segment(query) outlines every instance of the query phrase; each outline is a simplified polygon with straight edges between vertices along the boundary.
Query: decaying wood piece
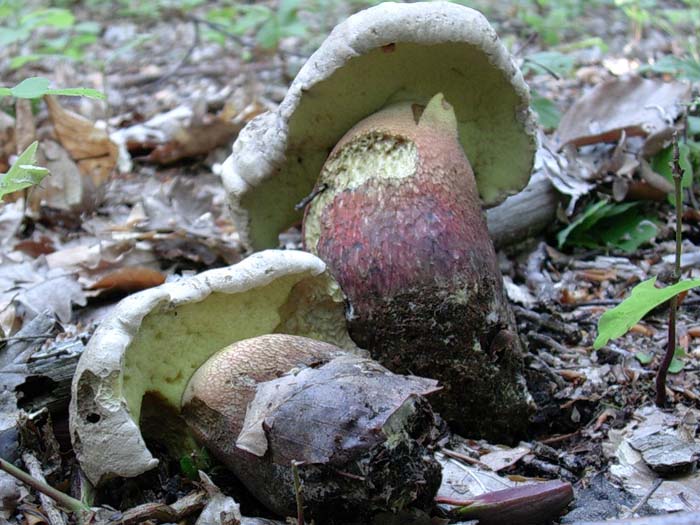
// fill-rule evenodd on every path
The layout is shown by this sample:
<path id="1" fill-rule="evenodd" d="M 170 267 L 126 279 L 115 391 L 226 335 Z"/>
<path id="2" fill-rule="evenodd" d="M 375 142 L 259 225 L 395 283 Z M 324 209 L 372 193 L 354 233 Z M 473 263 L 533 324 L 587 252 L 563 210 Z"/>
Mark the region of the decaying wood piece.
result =
<path id="1" fill-rule="evenodd" d="M 551 225 L 555 218 L 557 208 L 561 201 L 561 196 L 546 176 L 535 174 L 527 185 L 520 193 L 507 198 L 503 203 L 486 211 L 486 215 L 489 233 L 496 248 L 501 248 L 522 242 L 535 236 Z"/>
<path id="2" fill-rule="evenodd" d="M 39 493 L 39 498 L 43 510 L 47 517 L 49 525 L 67 525 L 63 514 L 57 507 L 53 499 L 43 493 Z M 29 452 L 22 453 L 22 459 L 27 469 L 32 477 L 45 484 L 46 482 L 41 464 L 35 456 Z"/>

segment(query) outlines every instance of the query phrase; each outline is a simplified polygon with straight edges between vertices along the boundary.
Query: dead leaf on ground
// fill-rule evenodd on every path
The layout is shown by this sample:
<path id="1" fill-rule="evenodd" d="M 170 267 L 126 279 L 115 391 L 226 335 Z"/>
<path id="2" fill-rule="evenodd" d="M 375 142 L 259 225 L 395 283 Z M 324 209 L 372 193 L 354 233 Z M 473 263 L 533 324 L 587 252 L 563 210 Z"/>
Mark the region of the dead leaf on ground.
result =
<path id="1" fill-rule="evenodd" d="M 15 132 L 15 120 L 9 115 L 2 111 L 0 111 L 0 173 L 4 173 L 8 171 L 10 165 L 9 158 L 16 153 Z"/>
<path id="2" fill-rule="evenodd" d="M 165 275 L 154 269 L 142 266 L 137 266 L 133 267 L 127 267 L 118 269 L 106 275 L 93 284 L 89 289 L 96 290 L 101 290 L 105 292 L 120 293 L 131 293 L 159 285 L 165 282 Z"/>
<path id="3" fill-rule="evenodd" d="M 91 178 L 94 185 L 99 186 L 108 180 L 116 164 L 118 156 L 118 148 L 110 139 L 106 130 L 98 128 L 94 123 L 82 116 L 63 108 L 55 97 L 46 95 L 45 99 L 56 136 L 63 147 L 67 150 L 71 157 L 78 165 L 84 175 Z"/>
<path id="4" fill-rule="evenodd" d="M 5 260 L 0 267 L 0 304 L 4 308 L 13 308 L 17 305 L 22 305 L 24 319 L 30 319 L 41 313 L 48 311 L 55 314 L 59 320 L 66 323 L 70 322 L 73 305 L 85 306 L 87 299 L 81 287 L 74 276 L 59 268 L 49 268 L 43 256 L 35 260 L 17 263 L 11 260 Z"/>
<path id="5" fill-rule="evenodd" d="M 662 148 L 664 143 L 670 138 L 674 129 L 674 122 L 682 112 L 683 104 L 689 102 L 691 91 L 690 84 L 679 82 L 665 82 L 654 79 L 645 79 L 637 76 L 610 80 L 598 85 L 576 102 L 563 116 L 557 132 L 558 144 L 562 147 L 568 144 L 579 146 L 604 142 L 617 142 L 624 132 L 627 136 L 640 136 L 646 138 L 645 154 L 650 155 Z"/>
<path id="6" fill-rule="evenodd" d="M 95 207 L 95 187 L 92 179 L 84 175 L 66 150 L 58 143 L 47 138 L 40 143 L 41 164 L 49 169 L 51 175 L 43 180 L 39 186 L 32 188 L 29 194 L 29 205 L 31 209 L 38 210 L 43 206 L 57 210 L 75 212 L 83 212 L 92 211 Z"/>

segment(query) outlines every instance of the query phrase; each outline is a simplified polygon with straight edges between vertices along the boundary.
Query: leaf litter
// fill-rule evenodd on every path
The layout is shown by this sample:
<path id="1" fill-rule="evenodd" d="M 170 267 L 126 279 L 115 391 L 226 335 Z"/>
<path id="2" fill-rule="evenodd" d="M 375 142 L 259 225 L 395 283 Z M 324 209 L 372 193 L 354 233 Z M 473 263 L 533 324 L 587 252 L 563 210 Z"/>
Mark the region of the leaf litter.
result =
<path id="1" fill-rule="evenodd" d="M 555 135 L 542 135 L 539 164 L 554 187 L 565 197 L 558 217 L 575 227 L 579 210 L 608 198 L 607 206 L 628 206 L 629 201 L 645 195 L 644 214 L 657 220 L 655 234 L 626 248 L 617 242 L 579 249 L 558 245 L 552 231 L 546 232 L 545 243 L 526 243 L 501 259 L 510 299 L 527 307 L 515 310 L 521 335 L 529 342 L 526 375 L 539 409 L 533 422 L 533 439 L 512 448 L 467 440 L 449 443 L 441 461 L 446 469 L 442 491 L 465 498 L 539 479 L 571 479 L 577 482 L 577 497 L 594 490 L 616 502 L 597 516 L 575 509 L 579 520 L 628 515 L 660 478 L 661 483 L 638 512 L 697 508 L 698 482 L 690 467 L 697 462 L 696 411 L 699 401 L 700 328 L 697 313 L 700 297 L 691 289 L 681 306 L 679 324 L 682 368 L 669 379 L 668 388 L 674 408 L 670 414 L 653 409 L 652 375 L 665 343 L 667 318 L 663 303 L 632 323 L 630 332 L 593 348 L 598 318 L 628 295 L 632 285 L 651 279 L 668 282 L 674 252 L 668 211 L 653 204 L 666 200 L 668 175 L 663 161 L 652 161 L 652 155 L 665 147 L 689 94 L 688 85 L 638 77 L 612 78 L 610 70 L 634 64 L 635 57 L 623 57 L 619 45 L 616 58 L 585 50 L 573 54 L 576 77 L 556 79 L 537 66 L 527 73 L 532 86 L 566 110 Z M 108 107 L 99 102 L 71 100 L 37 116 L 37 131 L 15 133 L 17 123 L 0 111 L 0 171 L 7 171 L 21 141 L 41 135 L 40 151 L 53 174 L 30 193 L 26 210 L 21 196 L 0 206 L 0 325 L 4 333 L 2 415 L 16 414 L 16 388 L 33 376 L 28 368 L 52 355 L 75 357 L 104 309 L 126 294 L 193 272 L 238 261 L 243 255 L 225 208 L 225 194 L 213 172 L 227 154 L 227 146 L 247 119 L 279 102 L 288 81 L 283 55 L 262 55 L 248 64 L 232 49 L 203 43 L 198 51 L 203 59 L 181 68 L 180 74 L 157 83 L 184 50 L 176 35 L 188 34 L 180 21 L 152 28 L 162 39 L 147 39 L 143 48 L 125 46 L 109 64 L 106 74 L 96 82 L 108 81 Z M 202 493 L 176 471 L 164 468 L 138 504 Z M 0 481 L 4 509 L 19 508 L 29 522 L 47 510 L 3 476 Z M 685 229 L 684 277 L 698 279 L 697 219 L 690 214 Z M 223 511 L 241 520 L 231 497 L 220 497 L 206 480 L 202 483 L 217 524 Z M 109 28 L 113 39 L 93 49 L 98 60 L 131 39 L 115 38 L 126 26 L 120 22 Z M 70 64 L 61 71 L 67 85 L 86 85 L 93 79 L 84 68 Z M 49 481 L 67 481 L 71 465 L 69 460 L 49 476 Z M 157 511 L 141 508 L 134 519 L 161 520 Z M 123 494 L 111 500 L 123 510 L 138 503 Z M 11 423 L 0 428 L 0 446 L 10 442 Z M 225 476 L 214 477 L 225 490 L 237 485 Z M 608 35 L 613 49 L 624 31 Z M 65 424 L 65 416 L 58 411 L 52 425 Z M 550 60 L 536 51 L 532 63 Z M 300 44 L 292 38 L 282 48 Z M 243 497 L 247 509 L 259 510 Z M 299 245 L 293 234 L 289 246 Z"/>

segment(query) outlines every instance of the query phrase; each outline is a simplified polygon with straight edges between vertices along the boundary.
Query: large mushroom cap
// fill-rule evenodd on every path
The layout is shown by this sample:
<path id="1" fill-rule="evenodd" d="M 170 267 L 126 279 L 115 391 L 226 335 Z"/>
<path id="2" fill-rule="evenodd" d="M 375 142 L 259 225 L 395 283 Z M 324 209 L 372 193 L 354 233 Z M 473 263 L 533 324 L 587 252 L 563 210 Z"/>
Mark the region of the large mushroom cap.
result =
<path id="1" fill-rule="evenodd" d="M 385 3 L 358 13 L 338 25 L 300 71 L 278 109 L 258 116 L 242 130 L 223 169 L 223 181 L 229 193 L 230 204 L 244 241 L 256 249 L 277 245 L 278 233 L 300 219 L 302 214 L 293 207 L 311 192 L 325 159 L 338 140 L 357 122 L 391 103 L 406 101 L 425 103 L 440 91 L 456 111 L 461 143 L 473 168 L 484 206 L 493 206 L 524 187 L 529 179 L 536 147 L 534 118 L 529 108 L 529 92 L 522 76 L 486 19 L 473 9 L 445 2 L 426 2 L 410 4 Z"/>
<path id="2" fill-rule="evenodd" d="M 70 409 L 70 426 L 74 450 L 85 474 L 95 485 L 112 477 L 134 477 L 158 465 L 144 441 L 145 428 L 151 426 L 160 440 L 182 440 L 184 423 L 177 420 L 181 398 L 190 376 L 215 352 L 239 340 L 275 332 L 300 335 L 329 342 L 346 349 L 356 350 L 345 329 L 343 299 L 338 287 L 325 271 L 325 264 L 315 256 L 305 252 L 271 250 L 255 254 L 234 266 L 208 271 L 190 278 L 168 283 L 127 297 L 118 304 L 96 330 L 79 361 L 73 381 Z"/>

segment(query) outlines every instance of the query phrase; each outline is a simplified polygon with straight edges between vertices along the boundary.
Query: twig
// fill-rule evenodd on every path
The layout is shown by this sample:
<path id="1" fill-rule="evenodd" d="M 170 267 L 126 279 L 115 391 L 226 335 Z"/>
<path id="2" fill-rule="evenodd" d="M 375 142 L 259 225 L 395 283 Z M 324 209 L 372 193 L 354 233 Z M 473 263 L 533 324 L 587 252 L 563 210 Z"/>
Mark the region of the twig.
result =
<path id="1" fill-rule="evenodd" d="M 192 54 L 200 42 L 200 27 L 199 22 L 193 20 L 194 35 L 193 42 L 182 58 L 170 71 L 151 82 L 145 84 L 149 84 L 152 86 L 158 86 L 175 75 L 189 60 Z"/>
<path id="2" fill-rule="evenodd" d="M 69 512 L 79 513 L 91 510 L 81 502 L 52 487 L 46 483 L 35 478 L 1 458 L 0 459 L 0 468 L 25 484 L 33 488 L 37 491 L 50 497 Z"/>
<path id="3" fill-rule="evenodd" d="M 466 463 L 479 466 L 487 470 L 492 471 L 491 467 L 477 459 L 471 457 L 467 455 L 451 450 L 444 447 L 440 449 L 443 454 L 449 457 L 460 460 Z"/>
<path id="4" fill-rule="evenodd" d="M 40 493 L 39 498 L 42 507 L 46 515 L 49 525 L 66 525 L 66 522 L 61 512 L 57 507 L 53 499 L 44 493 Z M 22 459 L 29 472 L 37 481 L 45 483 L 45 479 L 42 467 L 37 458 L 29 452 L 22 453 Z"/>
<path id="5" fill-rule="evenodd" d="M 23 336 L 12 336 L 8 337 L 0 338 L 0 343 L 4 343 L 16 341 L 25 341 L 42 340 L 50 339 L 56 336 L 52 334 L 50 335 L 45 335 Z"/>
<path id="6" fill-rule="evenodd" d="M 305 197 L 297 204 L 293 207 L 297 211 L 302 210 L 320 194 L 325 191 L 329 186 L 325 183 L 321 183 L 318 187 L 314 188 L 310 194 Z"/>
<path id="7" fill-rule="evenodd" d="M 294 482 L 294 486 L 297 510 L 297 525 L 304 525 L 303 499 L 302 488 L 299 474 L 298 470 L 298 466 L 303 465 L 303 463 L 292 459 L 291 464 Z"/>
<path id="8" fill-rule="evenodd" d="M 526 63 L 528 62 L 537 66 L 541 68 L 554 78 L 556 80 L 561 80 L 561 77 L 554 71 L 546 65 L 539 62 L 530 58 L 526 58 L 522 61 Z"/>
<path id="9" fill-rule="evenodd" d="M 681 277 L 682 231 L 682 215 L 683 207 L 681 182 L 684 172 L 680 165 L 678 141 L 674 133 L 673 144 L 673 154 L 672 169 L 675 191 L 676 225 L 676 240 L 675 265 L 672 284 L 677 283 Z M 678 303 L 678 296 L 676 295 L 670 301 L 667 349 L 658 370 L 656 380 L 656 405 L 662 409 L 666 403 L 666 381 L 669 367 L 674 356 L 676 345 L 676 322 Z"/>
<path id="10" fill-rule="evenodd" d="M 653 495 L 663 482 L 663 478 L 657 478 L 652 485 L 645 495 L 638 501 L 630 511 L 627 517 L 631 517 L 644 505 L 645 505 L 652 495 Z"/>

